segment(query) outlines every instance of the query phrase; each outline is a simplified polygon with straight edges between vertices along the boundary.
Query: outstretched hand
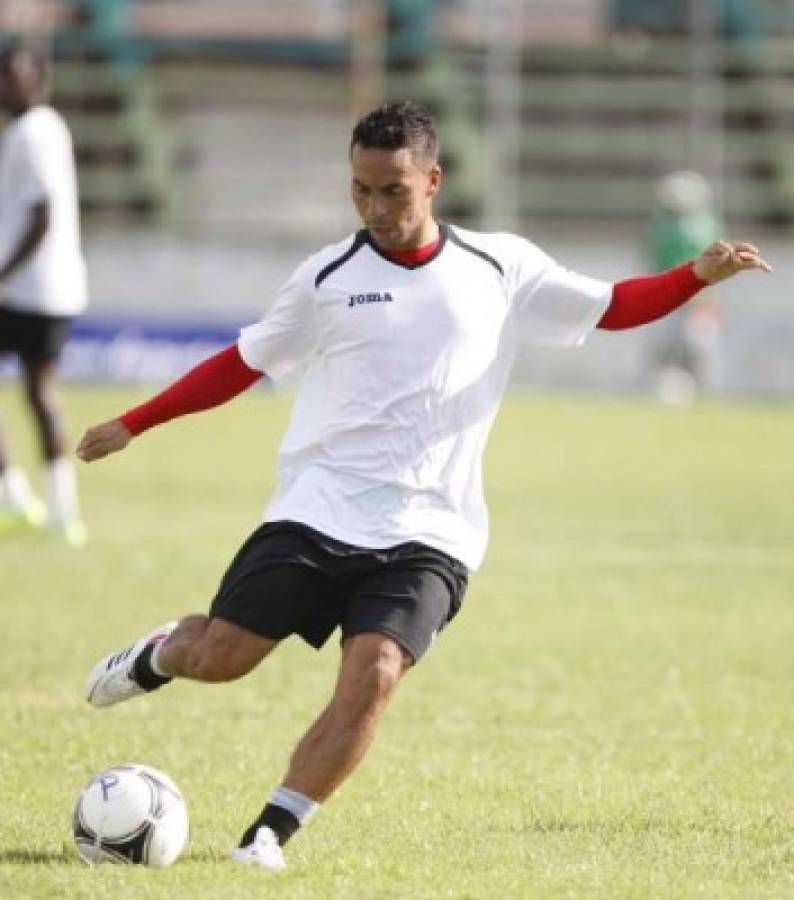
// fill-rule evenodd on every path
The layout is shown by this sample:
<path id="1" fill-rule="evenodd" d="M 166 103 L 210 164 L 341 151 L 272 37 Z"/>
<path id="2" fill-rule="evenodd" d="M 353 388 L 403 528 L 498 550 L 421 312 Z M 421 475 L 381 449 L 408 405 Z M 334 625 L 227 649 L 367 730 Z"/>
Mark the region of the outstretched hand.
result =
<path id="1" fill-rule="evenodd" d="M 768 272 L 772 271 L 771 267 L 761 255 L 757 247 L 752 244 L 744 242 L 732 242 L 720 240 L 712 244 L 695 259 L 693 266 L 694 273 L 700 278 L 710 284 L 714 284 L 732 276 L 742 271 L 758 269 Z"/>
<path id="2" fill-rule="evenodd" d="M 133 437 L 131 433 L 119 419 L 114 419 L 91 428 L 85 432 L 76 449 L 77 456 L 85 462 L 89 462 L 103 458 L 110 454 L 124 449 Z"/>

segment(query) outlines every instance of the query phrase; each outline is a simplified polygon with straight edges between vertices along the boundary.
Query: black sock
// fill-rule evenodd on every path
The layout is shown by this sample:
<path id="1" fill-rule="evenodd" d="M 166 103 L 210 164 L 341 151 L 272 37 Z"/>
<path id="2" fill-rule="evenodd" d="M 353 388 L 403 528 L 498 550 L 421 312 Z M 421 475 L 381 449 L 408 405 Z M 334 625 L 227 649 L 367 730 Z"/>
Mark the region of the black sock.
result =
<path id="1" fill-rule="evenodd" d="M 282 807 L 268 803 L 258 818 L 245 832 L 240 840 L 239 847 L 244 847 L 252 843 L 259 827 L 264 825 L 270 828 L 276 835 L 280 846 L 284 846 L 300 827 L 300 822 L 292 813 Z"/>
<path id="2" fill-rule="evenodd" d="M 161 676 L 154 672 L 151 666 L 151 655 L 155 647 L 155 643 L 151 643 L 146 645 L 133 663 L 132 671 L 132 675 L 135 682 L 146 691 L 149 692 L 161 687 L 171 681 L 172 677 Z"/>

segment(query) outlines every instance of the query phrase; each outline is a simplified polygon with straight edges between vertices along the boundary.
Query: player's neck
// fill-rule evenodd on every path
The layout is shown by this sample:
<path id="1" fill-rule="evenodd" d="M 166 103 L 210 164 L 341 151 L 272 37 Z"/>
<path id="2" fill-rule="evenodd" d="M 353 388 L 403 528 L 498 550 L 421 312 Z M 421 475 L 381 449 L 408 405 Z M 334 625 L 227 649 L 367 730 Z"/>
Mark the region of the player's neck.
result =
<path id="1" fill-rule="evenodd" d="M 410 242 L 406 246 L 397 247 L 381 248 L 382 252 L 387 256 L 399 262 L 406 264 L 414 264 L 423 262 L 435 253 L 441 240 L 441 234 L 437 224 L 433 220 L 428 234 Z"/>
<path id="2" fill-rule="evenodd" d="M 415 251 L 419 251 L 431 245 L 437 244 L 440 238 L 440 230 L 436 220 L 431 217 L 425 221 L 421 227 L 408 243 L 405 247 L 394 248 L 395 250 L 408 252 Z"/>
<path id="3" fill-rule="evenodd" d="M 9 108 L 9 113 L 12 118 L 18 118 L 24 115 L 37 106 L 42 105 L 43 100 L 35 100 L 18 102 Z"/>
<path id="4" fill-rule="evenodd" d="M 376 241 L 381 251 L 388 255 L 394 254 L 411 253 L 424 250 L 428 246 L 436 245 L 440 239 L 440 228 L 434 219 L 429 219 L 404 243 L 392 245 L 388 246 Z"/>

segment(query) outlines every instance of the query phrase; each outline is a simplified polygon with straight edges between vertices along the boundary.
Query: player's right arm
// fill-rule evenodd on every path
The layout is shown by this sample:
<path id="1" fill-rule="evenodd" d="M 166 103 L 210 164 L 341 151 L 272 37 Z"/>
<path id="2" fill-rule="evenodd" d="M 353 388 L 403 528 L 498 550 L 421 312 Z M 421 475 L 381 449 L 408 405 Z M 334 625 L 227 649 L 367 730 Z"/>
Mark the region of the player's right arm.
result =
<path id="1" fill-rule="evenodd" d="M 210 409 L 230 400 L 251 386 L 265 374 L 276 383 L 302 365 L 313 352 L 316 344 L 315 318 L 313 313 L 314 281 L 320 255 L 315 255 L 300 265 L 279 292 L 271 309 L 261 322 L 243 329 L 237 342 L 199 364 L 176 382 L 148 401 L 116 418 L 89 429 L 78 444 L 76 452 L 80 459 L 91 462 L 124 449 L 133 438 L 148 429 L 181 416 Z"/>
<path id="2" fill-rule="evenodd" d="M 0 268 L 0 281 L 4 280 L 30 258 L 39 247 L 46 234 L 50 224 L 50 210 L 48 202 L 42 201 L 36 203 L 30 207 L 27 224 L 15 246 Z"/>
<path id="3" fill-rule="evenodd" d="M 115 418 L 87 430 L 77 447 L 77 455 L 86 462 L 91 462 L 124 449 L 133 438 L 148 429 L 181 416 L 209 409 L 226 402 L 245 390 L 261 378 L 264 373 L 249 366 L 242 358 L 236 344 L 232 345 L 201 363 L 169 387 L 148 401 Z"/>

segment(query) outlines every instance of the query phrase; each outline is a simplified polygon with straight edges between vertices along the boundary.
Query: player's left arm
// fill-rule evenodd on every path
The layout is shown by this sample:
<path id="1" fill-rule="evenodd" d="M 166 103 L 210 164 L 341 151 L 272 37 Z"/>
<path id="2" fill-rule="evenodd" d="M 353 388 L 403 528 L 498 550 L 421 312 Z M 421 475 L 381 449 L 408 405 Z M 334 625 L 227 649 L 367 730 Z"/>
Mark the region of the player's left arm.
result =
<path id="1" fill-rule="evenodd" d="M 715 284 L 743 271 L 759 270 L 770 272 L 772 268 L 754 245 L 746 242 L 717 241 L 700 254 L 696 259 L 677 268 L 661 273 L 624 280 L 615 284 L 610 305 L 597 325 L 602 330 L 620 330 L 646 324 L 665 316 L 685 303 L 706 286 Z"/>

